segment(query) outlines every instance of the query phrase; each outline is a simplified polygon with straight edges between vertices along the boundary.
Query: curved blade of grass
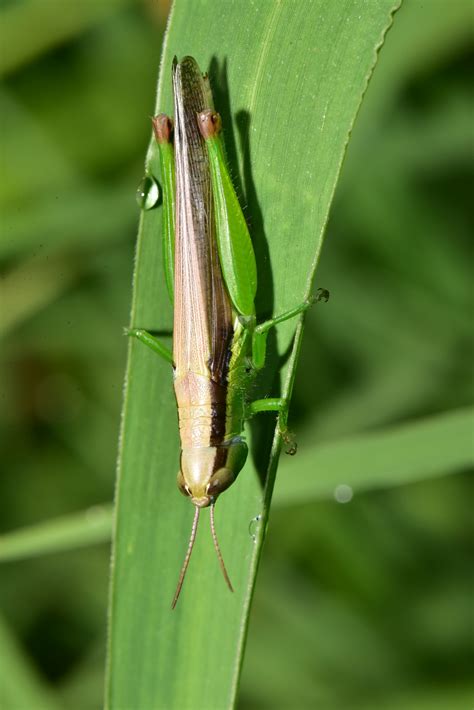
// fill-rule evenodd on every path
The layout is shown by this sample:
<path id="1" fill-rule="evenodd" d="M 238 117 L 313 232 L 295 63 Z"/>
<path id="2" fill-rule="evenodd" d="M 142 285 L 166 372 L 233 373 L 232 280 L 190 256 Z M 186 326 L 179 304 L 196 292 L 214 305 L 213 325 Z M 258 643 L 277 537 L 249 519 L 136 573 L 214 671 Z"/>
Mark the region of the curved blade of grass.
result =
<path id="1" fill-rule="evenodd" d="M 91 545 L 109 542 L 111 534 L 111 526 L 112 510 L 110 505 L 97 506 L 81 512 L 46 521 L 35 525 L 28 526 L 0 536 L 0 562 L 4 562 L 60 552 L 66 550 L 71 550 Z"/>
<path id="2" fill-rule="evenodd" d="M 302 444 L 297 460 L 288 465 L 285 461 L 275 490 L 275 504 L 282 506 L 300 504 L 312 500 L 332 496 L 336 487 L 341 484 L 348 485 L 355 491 L 401 485 L 467 469 L 474 464 L 473 438 L 474 424 L 474 409 L 463 408 L 381 431 L 372 432 L 315 446 Z"/>
<path id="3" fill-rule="evenodd" d="M 351 127 L 398 0 L 362 4 L 357 0 L 340 3 L 315 2 L 212 3 L 176 2 L 169 24 L 159 82 L 157 110 L 171 112 L 170 69 L 173 55 L 193 54 L 203 70 L 209 67 L 215 102 L 224 119 L 226 148 L 233 171 L 244 175 L 244 189 L 259 268 L 258 314 L 279 313 L 304 299 L 309 294 L 330 205 Z M 170 368 L 138 343 L 130 343 L 120 455 L 110 609 L 109 661 L 106 697 L 107 706 L 151 708 L 230 707 L 235 700 L 251 597 L 264 534 L 280 445 L 275 436 L 269 460 L 259 443 L 250 440 L 253 457 L 233 487 L 219 500 L 215 516 L 220 542 L 236 593 L 230 594 L 224 585 L 214 551 L 205 510 L 179 605 L 173 613 L 169 610 L 194 514 L 189 503 L 176 492 L 175 479 L 179 456 L 175 406 Z M 163 331 L 171 325 L 171 318 L 161 266 L 160 209 L 142 213 L 137 254 L 132 325 Z M 302 330 L 287 322 L 278 331 L 278 351 L 290 355 L 281 374 L 281 393 L 290 395 Z M 148 158 L 148 171 L 159 176 L 157 152 L 152 144 Z M 257 514 L 264 516 L 254 544 L 248 525 Z M 235 122 L 241 133 L 243 153 L 236 149 Z M 263 491 L 254 462 L 268 483 Z"/>

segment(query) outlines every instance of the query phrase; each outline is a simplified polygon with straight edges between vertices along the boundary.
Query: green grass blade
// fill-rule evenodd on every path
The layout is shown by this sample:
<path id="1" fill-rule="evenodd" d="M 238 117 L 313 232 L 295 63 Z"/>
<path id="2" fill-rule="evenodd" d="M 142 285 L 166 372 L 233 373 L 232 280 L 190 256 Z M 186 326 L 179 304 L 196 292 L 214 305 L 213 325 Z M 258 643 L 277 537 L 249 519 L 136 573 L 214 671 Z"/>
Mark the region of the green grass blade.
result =
<path id="1" fill-rule="evenodd" d="M 365 434 L 314 446 L 301 446 L 297 457 L 289 462 L 283 461 L 275 492 L 275 504 L 282 506 L 298 504 L 332 496 L 336 487 L 341 484 L 349 486 L 356 492 L 371 488 L 381 488 L 405 484 L 466 469 L 474 464 L 473 438 L 474 424 L 474 408 L 464 408 L 391 428 L 386 431 Z"/>
<path id="2" fill-rule="evenodd" d="M 0 536 L 0 562 L 3 562 L 69 550 L 109 541 L 110 537 L 112 511 L 110 506 L 97 506 L 76 514 L 50 520 L 43 523 L 26 527 Z"/>
<path id="3" fill-rule="evenodd" d="M 258 315 L 283 312 L 309 295 L 329 209 L 351 128 L 392 14 L 399 3 L 395 0 L 364 4 L 354 1 L 342 3 L 198 3 L 184 0 L 175 4 L 169 25 L 158 89 L 158 110 L 171 113 L 170 68 L 173 55 L 194 54 L 203 70 L 209 69 L 217 107 L 223 116 L 227 154 L 234 172 L 244 176 L 240 191 L 245 193 L 259 270 Z M 107 705 L 112 708 L 127 707 L 153 708 L 228 707 L 235 701 L 249 610 L 280 446 L 277 436 L 269 453 L 258 438 L 251 437 L 252 457 L 235 486 L 219 500 L 215 516 L 222 549 L 236 591 L 232 596 L 224 585 L 212 545 L 206 510 L 202 516 L 201 527 L 181 599 L 174 613 L 169 610 L 189 534 L 193 512 L 188 502 L 176 492 L 175 479 L 179 458 L 175 407 L 170 369 L 138 343 L 130 343 L 120 452 L 111 594 Z M 161 266 L 160 210 L 151 210 L 142 214 L 137 254 L 132 326 L 163 330 L 171 326 L 171 318 Z M 278 329 L 278 352 L 291 353 L 281 374 L 281 394 L 290 395 L 302 330 L 287 322 Z M 247 528 L 257 513 L 264 517 L 255 545 Z M 160 175 L 156 148 L 149 148 L 148 171 Z M 278 394 L 278 382 L 269 382 L 267 394 Z M 263 492 L 257 472 L 268 480 Z"/>

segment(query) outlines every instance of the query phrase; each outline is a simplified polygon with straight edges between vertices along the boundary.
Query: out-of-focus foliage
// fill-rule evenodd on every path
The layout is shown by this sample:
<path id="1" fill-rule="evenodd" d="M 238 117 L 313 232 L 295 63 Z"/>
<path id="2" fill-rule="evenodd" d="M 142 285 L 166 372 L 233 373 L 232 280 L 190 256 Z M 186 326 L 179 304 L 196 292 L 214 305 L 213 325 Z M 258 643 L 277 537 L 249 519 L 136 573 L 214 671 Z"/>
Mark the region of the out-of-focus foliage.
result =
<path id="1" fill-rule="evenodd" d="M 0 91 L 1 111 L 0 198 L 1 216 L 0 255 L 2 271 L 0 324 L 2 339 L 0 370 L 2 404 L 0 424 L 2 441 L 0 511 L 2 532 L 112 501 L 126 346 L 123 329 L 128 323 L 138 208 L 134 194 L 142 177 L 144 157 L 149 139 L 161 43 L 169 3 L 120 1 L 64 3 L 57 1 L 20 0 L 3 4 L 0 14 L 2 87 Z M 6 618 L 0 641 L 0 706 L 36 709 L 42 696 L 66 708 L 100 707 L 103 691 L 109 548 L 105 545 L 2 566 L 1 609 Z M 34 685 L 42 687 L 34 704 L 27 693 Z"/>
<path id="2" fill-rule="evenodd" d="M 126 346 L 120 330 L 127 324 L 137 211 L 133 193 L 142 175 L 165 11 L 155 2 L 77 3 L 83 10 L 54 24 L 65 8 L 60 3 L 17 0 L 2 7 L 0 203 L 1 315 L 1 527 L 5 532 L 111 501 Z M 468 241 L 472 182 L 469 163 L 472 134 L 468 69 L 469 0 L 405 3 L 388 38 L 355 128 L 330 221 L 317 281 L 331 290 L 330 303 L 309 314 L 292 411 L 292 425 L 305 456 L 319 445 L 364 435 L 466 407 L 472 400 Z M 467 472 L 456 468 L 435 479 L 357 493 L 346 505 L 331 500 L 319 489 L 302 504 L 274 507 L 253 609 L 240 701 L 241 708 L 385 708 L 395 710 L 469 707 L 469 512 Z M 109 549 L 106 545 L 3 564 L 0 597 L 3 618 L 0 634 L 1 680 L 0 705 L 10 708 L 99 708 L 102 696 Z M 285 488 L 295 469 L 286 460 L 279 475 Z M 437 428 L 431 447 L 450 448 Z M 346 483 L 343 469 L 334 485 Z"/>

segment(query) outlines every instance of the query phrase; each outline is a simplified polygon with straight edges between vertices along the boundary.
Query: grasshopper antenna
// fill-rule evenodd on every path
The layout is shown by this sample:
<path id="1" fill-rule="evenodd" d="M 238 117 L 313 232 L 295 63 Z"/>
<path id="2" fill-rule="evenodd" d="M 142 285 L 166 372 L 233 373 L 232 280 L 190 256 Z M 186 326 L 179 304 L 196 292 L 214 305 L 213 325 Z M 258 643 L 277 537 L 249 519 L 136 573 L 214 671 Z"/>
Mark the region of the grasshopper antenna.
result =
<path id="1" fill-rule="evenodd" d="M 226 569 L 221 551 L 219 545 L 216 533 L 214 519 L 214 504 L 212 504 L 210 509 L 210 513 L 211 531 L 215 549 L 220 565 L 223 574 L 226 582 L 231 592 L 234 591 L 229 577 Z"/>
<path id="2" fill-rule="evenodd" d="M 171 608 L 174 609 L 177 603 L 184 581 L 196 537 L 197 529 L 199 520 L 200 508 L 196 506 L 188 547 L 179 578 L 172 604 Z"/>

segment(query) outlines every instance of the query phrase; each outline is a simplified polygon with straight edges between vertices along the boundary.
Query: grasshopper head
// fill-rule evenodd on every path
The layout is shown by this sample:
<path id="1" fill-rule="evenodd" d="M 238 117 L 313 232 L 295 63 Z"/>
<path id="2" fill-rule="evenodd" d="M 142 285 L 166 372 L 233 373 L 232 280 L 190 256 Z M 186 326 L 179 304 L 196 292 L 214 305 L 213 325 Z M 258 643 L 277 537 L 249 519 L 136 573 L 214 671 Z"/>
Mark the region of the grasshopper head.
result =
<path id="1" fill-rule="evenodd" d="M 194 505 L 200 508 L 209 506 L 215 502 L 218 496 L 232 484 L 245 463 L 248 451 L 247 445 L 239 437 L 227 444 L 216 446 L 189 448 L 183 449 L 181 455 L 181 465 L 177 477 L 178 487 L 183 494 L 190 497 Z"/>

